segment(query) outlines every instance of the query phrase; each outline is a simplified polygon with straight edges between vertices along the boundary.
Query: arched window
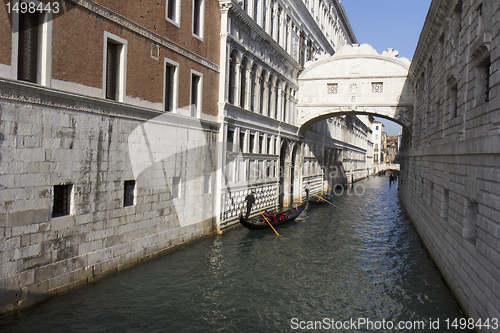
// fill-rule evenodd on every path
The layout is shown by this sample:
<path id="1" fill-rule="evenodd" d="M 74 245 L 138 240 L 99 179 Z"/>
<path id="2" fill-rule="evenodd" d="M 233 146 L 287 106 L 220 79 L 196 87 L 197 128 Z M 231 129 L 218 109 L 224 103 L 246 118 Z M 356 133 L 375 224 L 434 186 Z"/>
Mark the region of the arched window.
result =
<path id="1" fill-rule="evenodd" d="M 255 63 L 252 67 L 250 75 L 251 77 L 251 83 L 250 92 L 251 90 L 250 99 L 250 110 L 254 112 L 256 111 L 256 107 L 257 91 L 258 87 L 257 86 L 257 66 Z"/>
<path id="2" fill-rule="evenodd" d="M 247 82 L 246 77 L 247 68 L 248 60 L 244 58 L 241 64 L 240 71 L 240 107 L 245 108 L 246 104 L 246 86 Z"/>
<path id="3" fill-rule="evenodd" d="M 230 61 L 229 68 L 229 77 L 228 98 L 228 102 L 232 104 L 236 103 L 235 102 L 235 92 L 236 86 L 235 88 L 236 76 L 236 70 L 237 54 L 234 50 L 231 54 L 229 61 Z"/>
<path id="4" fill-rule="evenodd" d="M 282 120 L 280 118 L 280 109 L 279 100 L 280 88 L 281 82 L 278 80 L 276 80 L 275 91 L 275 116 L 274 118 L 278 120 Z"/>
<path id="5" fill-rule="evenodd" d="M 259 110 L 260 114 L 264 114 L 265 112 L 264 107 L 265 91 L 266 71 L 264 70 L 262 70 L 260 78 L 260 101 Z"/>
<path id="6" fill-rule="evenodd" d="M 275 114 L 274 110 L 272 109 L 273 93 L 273 89 L 272 91 L 274 78 L 270 73 L 270 76 L 268 80 L 267 102 L 267 111 L 268 115 L 270 118 L 274 118 Z"/>
<path id="7" fill-rule="evenodd" d="M 283 88 L 282 99 L 282 121 L 287 122 L 288 120 L 288 98 L 289 100 L 288 89 L 289 89 L 287 85 L 286 84 L 284 90 Z"/>

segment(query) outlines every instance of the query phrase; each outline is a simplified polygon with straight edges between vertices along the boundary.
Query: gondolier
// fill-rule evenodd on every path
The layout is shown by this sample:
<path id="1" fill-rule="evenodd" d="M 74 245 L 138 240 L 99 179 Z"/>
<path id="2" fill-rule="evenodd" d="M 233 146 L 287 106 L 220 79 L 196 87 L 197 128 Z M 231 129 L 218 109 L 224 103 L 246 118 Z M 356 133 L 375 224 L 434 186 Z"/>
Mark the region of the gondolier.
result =
<path id="1" fill-rule="evenodd" d="M 247 220 L 249 216 L 252 208 L 252 206 L 255 202 L 255 195 L 254 197 L 255 191 L 252 190 L 245 198 L 246 203 L 247 207 L 247 209 L 245 217 Z"/>
<path id="2" fill-rule="evenodd" d="M 310 182 L 309 182 L 305 185 L 306 199 L 307 200 L 309 200 L 309 196 L 311 188 Z"/>

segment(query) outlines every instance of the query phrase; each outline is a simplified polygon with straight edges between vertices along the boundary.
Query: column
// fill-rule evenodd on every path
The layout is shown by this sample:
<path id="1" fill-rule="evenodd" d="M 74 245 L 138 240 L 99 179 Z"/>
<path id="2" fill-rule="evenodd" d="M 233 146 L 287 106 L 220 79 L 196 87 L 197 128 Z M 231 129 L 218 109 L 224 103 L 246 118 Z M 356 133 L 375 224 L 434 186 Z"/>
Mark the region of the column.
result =
<path id="1" fill-rule="evenodd" d="M 271 35 L 272 28 L 271 23 L 271 11 L 272 13 L 271 6 L 273 5 L 271 0 L 266 0 L 265 7 L 265 15 L 266 19 L 265 21 L 266 23 L 264 28 L 267 34 Z"/>
<path id="2" fill-rule="evenodd" d="M 275 1 L 274 6 L 274 8 L 273 31 L 272 30 L 273 35 L 274 36 L 272 36 L 275 41 L 279 43 L 279 7 L 277 3 Z"/>
<path id="3" fill-rule="evenodd" d="M 286 15 L 284 12 L 284 10 L 282 10 L 279 16 L 279 42 L 278 40 L 279 45 L 283 48 L 285 48 L 285 42 L 284 44 L 285 34 L 285 19 Z"/>

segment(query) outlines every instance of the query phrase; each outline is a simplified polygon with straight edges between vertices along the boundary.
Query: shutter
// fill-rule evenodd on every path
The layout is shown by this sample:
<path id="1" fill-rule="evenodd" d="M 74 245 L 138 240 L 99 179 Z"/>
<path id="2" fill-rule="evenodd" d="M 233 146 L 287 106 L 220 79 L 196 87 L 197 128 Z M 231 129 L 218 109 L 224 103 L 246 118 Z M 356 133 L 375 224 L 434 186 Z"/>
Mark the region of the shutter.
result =
<path id="1" fill-rule="evenodd" d="M 106 72 L 106 99 L 116 100 L 117 80 L 117 45 L 113 43 L 108 41 L 107 44 Z"/>
<path id="2" fill-rule="evenodd" d="M 38 14 L 23 13 L 19 13 L 19 33 L 18 76 L 19 80 L 27 81 L 36 83 L 37 75 L 38 45 L 38 31 L 37 27 L 38 23 Z"/>

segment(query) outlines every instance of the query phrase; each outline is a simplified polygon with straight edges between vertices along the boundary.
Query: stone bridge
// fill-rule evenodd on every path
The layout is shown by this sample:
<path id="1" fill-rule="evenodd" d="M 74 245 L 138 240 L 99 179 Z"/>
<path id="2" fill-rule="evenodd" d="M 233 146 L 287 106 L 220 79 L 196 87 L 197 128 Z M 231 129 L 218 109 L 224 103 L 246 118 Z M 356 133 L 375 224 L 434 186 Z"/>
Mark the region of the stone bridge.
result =
<path id="1" fill-rule="evenodd" d="M 298 118 L 299 134 L 305 133 L 310 126 L 320 120 L 344 114 L 367 114 L 389 119 L 398 123 L 411 133 L 411 123 L 413 119 L 413 104 L 414 96 L 412 83 L 408 77 L 410 62 L 407 58 L 397 58 L 398 52 L 390 49 L 379 54 L 368 44 L 356 45 L 343 46 L 332 56 L 327 56 L 314 62 L 309 62 L 299 77 Z"/>
<path id="2" fill-rule="evenodd" d="M 400 171 L 400 164 L 395 164 L 387 163 L 383 164 L 380 164 L 372 167 L 375 174 L 381 172 L 385 171 L 390 170 Z"/>

